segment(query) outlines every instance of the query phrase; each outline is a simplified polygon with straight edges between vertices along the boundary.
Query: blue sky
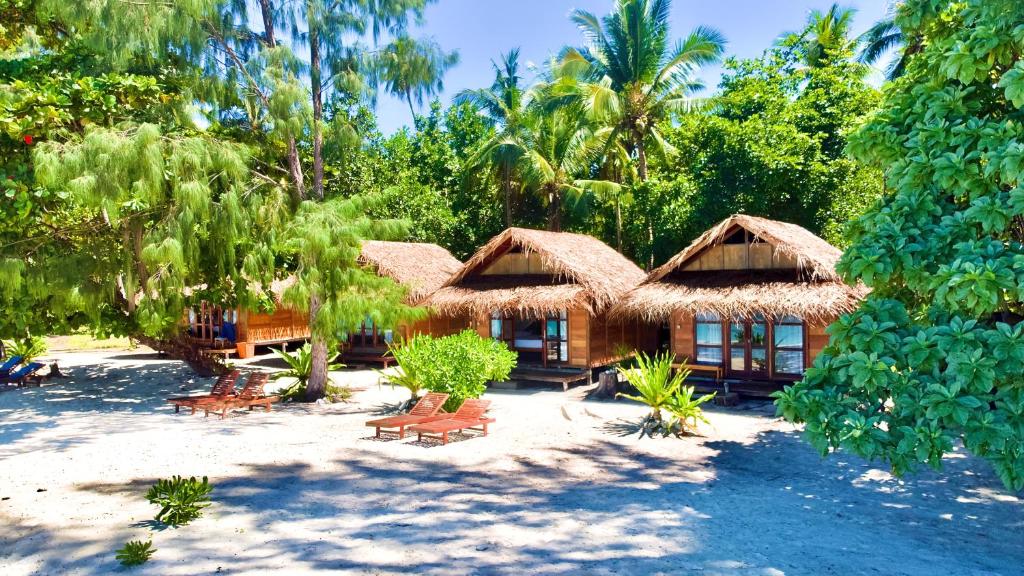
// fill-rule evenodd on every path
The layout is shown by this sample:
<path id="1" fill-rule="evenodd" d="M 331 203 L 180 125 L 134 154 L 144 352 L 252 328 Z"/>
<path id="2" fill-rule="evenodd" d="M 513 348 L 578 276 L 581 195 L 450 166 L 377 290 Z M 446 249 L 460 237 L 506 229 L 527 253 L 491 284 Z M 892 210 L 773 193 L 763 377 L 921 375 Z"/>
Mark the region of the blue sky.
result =
<path id="1" fill-rule="evenodd" d="M 413 35 L 434 37 L 446 50 L 458 50 L 462 61 L 447 74 L 441 99 L 446 105 L 455 93 L 465 88 L 487 87 L 494 78 L 490 61 L 511 48 L 521 47 L 521 63 L 532 62 L 540 64 L 565 44 L 580 44 L 581 36 L 567 16 L 573 9 L 580 8 L 602 15 L 610 11 L 612 0 L 439 0 L 426 10 L 424 24 L 413 31 Z M 672 8 L 672 33 L 675 38 L 681 37 L 698 25 L 712 26 L 721 31 L 728 39 L 727 54 L 742 57 L 756 57 L 783 32 L 801 28 L 811 9 L 827 10 L 832 0 L 674 0 Z M 380 128 L 387 134 L 412 123 L 407 104 L 382 93 L 378 98 L 377 111 Z M 853 26 L 855 35 L 861 33 L 886 14 L 889 0 L 849 0 L 840 4 L 858 9 Z M 704 71 L 702 78 L 710 90 L 717 85 L 722 69 L 715 67 Z"/>

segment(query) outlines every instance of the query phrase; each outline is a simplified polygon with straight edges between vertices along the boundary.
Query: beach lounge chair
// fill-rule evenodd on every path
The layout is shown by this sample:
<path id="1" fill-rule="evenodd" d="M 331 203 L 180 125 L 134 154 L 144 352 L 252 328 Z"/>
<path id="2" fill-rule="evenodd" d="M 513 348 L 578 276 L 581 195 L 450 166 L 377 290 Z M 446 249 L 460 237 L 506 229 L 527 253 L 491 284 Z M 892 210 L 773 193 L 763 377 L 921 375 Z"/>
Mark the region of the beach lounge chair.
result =
<path id="1" fill-rule="evenodd" d="M 443 393 L 432 392 L 422 396 L 409 413 L 365 422 L 367 426 L 376 428 L 376 437 L 380 437 L 381 429 L 397 429 L 400 439 L 404 438 L 406 426 L 428 422 L 432 420 L 450 417 L 452 415 L 444 412 L 438 413 L 450 395 Z"/>
<path id="2" fill-rule="evenodd" d="M 490 400 L 472 399 L 466 399 L 458 410 L 445 418 L 411 426 L 410 431 L 417 433 L 420 442 L 424 436 L 433 437 L 439 433 L 443 444 L 448 444 L 449 432 L 460 431 L 467 429 L 481 430 L 486 437 L 488 430 L 488 424 L 495 422 L 495 419 L 483 416 L 490 405 Z"/>
<path id="3" fill-rule="evenodd" d="M 3 382 L 20 386 L 24 386 L 29 380 L 34 380 L 38 387 L 43 377 L 37 373 L 46 365 L 41 363 L 32 362 L 5 376 L 0 377 L 0 382 Z"/>
<path id="4" fill-rule="evenodd" d="M 252 372 L 249 376 L 241 391 L 236 395 L 220 399 L 213 399 L 201 402 L 198 407 L 203 409 L 207 417 L 210 412 L 219 412 L 222 419 L 226 417 L 228 411 L 235 408 L 247 408 L 251 410 L 256 406 L 263 406 L 267 412 L 272 410 L 272 403 L 276 402 L 281 398 L 277 396 L 267 396 L 263 390 L 269 378 L 269 374 L 258 372 Z"/>
<path id="5" fill-rule="evenodd" d="M 165 401 L 174 405 L 177 414 L 182 406 L 191 408 L 191 414 L 194 414 L 199 404 L 206 401 L 222 399 L 234 395 L 236 382 L 240 376 L 241 372 L 237 369 L 221 375 L 213 385 L 209 394 L 169 398 Z"/>
<path id="6" fill-rule="evenodd" d="M 22 357 L 20 356 L 12 356 L 5 361 L 0 367 L 0 376 L 6 376 L 10 374 L 14 367 L 21 363 Z"/>

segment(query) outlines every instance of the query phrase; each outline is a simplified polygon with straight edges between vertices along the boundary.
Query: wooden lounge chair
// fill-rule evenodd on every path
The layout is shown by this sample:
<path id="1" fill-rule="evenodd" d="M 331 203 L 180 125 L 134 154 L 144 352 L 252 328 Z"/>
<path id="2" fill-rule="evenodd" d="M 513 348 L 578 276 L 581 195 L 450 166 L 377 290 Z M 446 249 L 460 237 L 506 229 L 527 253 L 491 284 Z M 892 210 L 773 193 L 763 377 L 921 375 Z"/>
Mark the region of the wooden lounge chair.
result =
<path id="1" fill-rule="evenodd" d="M 397 429 L 400 439 L 404 438 L 406 427 L 427 422 L 438 419 L 449 418 L 451 414 L 439 412 L 450 395 L 443 393 L 431 392 L 423 396 L 416 404 L 408 414 L 406 414 L 373 420 L 366 422 L 366 426 L 375 427 L 376 431 L 376 437 L 380 437 L 382 429 Z"/>
<path id="2" fill-rule="evenodd" d="M 420 441 L 426 436 L 430 437 L 439 434 L 443 444 L 448 444 L 449 432 L 460 431 L 467 429 L 481 430 L 486 437 L 488 430 L 488 424 L 494 423 L 495 419 L 483 416 L 490 405 L 490 400 L 472 399 L 466 399 L 457 411 L 446 418 L 415 425 L 410 427 L 410 431 L 416 432 Z"/>
<path id="3" fill-rule="evenodd" d="M 20 356 L 12 356 L 5 361 L 0 367 L 0 376 L 8 376 L 15 367 L 16 366 L 21 363 L 22 357 Z"/>
<path id="4" fill-rule="evenodd" d="M 237 395 L 228 397 L 201 402 L 198 407 L 203 409 L 207 417 L 210 412 L 219 412 L 222 419 L 226 417 L 228 411 L 235 408 L 247 408 L 251 410 L 256 406 L 263 406 L 267 412 L 272 410 L 272 404 L 280 399 L 279 395 L 269 396 L 265 395 L 264 388 L 269 378 L 268 374 L 260 372 L 252 372 L 249 376 L 243 388 Z"/>
<path id="5" fill-rule="evenodd" d="M 213 385 L 209 394 L 169 398 L 165 401 L 174 405 L 177 414 L 182 406 L 191 408 L 191 414 L 195 414 L 197 408 L 201 403 L 213 400 L 220 400 L 234 395 L 236 382 L 242 373 L 238 369 L 221 375 Z"/>
<path id="6" fill-rule="evenodd" d="M 5 376 L 0 376 L 0 382 L 15 384 L 19 386 L 23 386 L 30 380 L 34 381 L 37 386 L 41 383 L 43 376 L 37 373 L 46 365 L 41 363 L 32 362 Z"/>

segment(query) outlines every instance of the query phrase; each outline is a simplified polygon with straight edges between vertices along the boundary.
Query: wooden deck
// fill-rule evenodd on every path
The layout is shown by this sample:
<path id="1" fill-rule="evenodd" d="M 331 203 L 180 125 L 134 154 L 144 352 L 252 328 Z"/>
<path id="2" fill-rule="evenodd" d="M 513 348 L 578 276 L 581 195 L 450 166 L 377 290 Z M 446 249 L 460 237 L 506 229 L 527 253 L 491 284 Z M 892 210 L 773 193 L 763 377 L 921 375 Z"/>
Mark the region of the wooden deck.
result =
<path id="1" fill-rule="evenodd" d="M 782 390 L 783 386 L 790 384 L 790 382 L 747 381 L 727 379 L 716 382 L 714 378 L 699 376 L 692 376 L 686 380 L 686 384 L 694 386 L 695 390 L 702 393 L 716 392 L 724 393 L 727 384 L 729 392 L 736 393 L 742 396 L 761 398 L 769 398 L 771 393 Z"/>
<path id="2" fill-rule="evenodd" d="M 513 369 L 509 379 L 513 381 L 544 383 L 561 383 L 564 391 L 568 391 L 570 384 L 577 382 L 589 384 L 591 379 L 591 373 L 590 369 L 568 368 L 546 368 L 539 366 L 524 366 Z"/>

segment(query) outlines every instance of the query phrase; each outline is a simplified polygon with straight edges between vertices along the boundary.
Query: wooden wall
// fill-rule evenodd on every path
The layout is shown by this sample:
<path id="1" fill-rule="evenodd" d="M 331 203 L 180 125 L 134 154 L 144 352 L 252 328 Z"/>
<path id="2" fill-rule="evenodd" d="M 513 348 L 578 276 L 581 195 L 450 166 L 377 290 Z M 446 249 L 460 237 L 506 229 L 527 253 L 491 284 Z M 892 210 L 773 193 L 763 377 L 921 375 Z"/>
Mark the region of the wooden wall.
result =
<path id="1" fill-rule="evenodd" d="M 536 253 L 528 253 L 517 252 L 513 253 L 505 253 L 499 257 L 491 264 L 480 273 L 483 275 L 516 275 L 539 274 L 548 274 L 552 272 L 543 265 L 540 255 Z"/>
<path id="2" fill-rule="evenodd" d="M 591 359 L 593 340 L 591 333 L 593 327 L 592 320 L 586 311 L 578 309 L 572 309 L 567 312 L 568 318 L 569 340 L 569 366 L 586 367 Z"/>
<path id="3" fill-rule="evenodd" d="M 814 359 L 818 356 L 824 347 L 828 344 L 829 336 L 825 331 L 828 325 L 824 324 L 812 324 L 808 323 L 806 327 L 806 332 L 807 342 L 805 360 L 806 366 L 809 367 L 813 364 Z"/>
<path id="4" fill-rule="evenodd" d="M 240 310 L 237 331 L 237 341 L 257 345 L 305 339 L 309 338 L 308 318 L 306 315 L 280 305 L 272 314 L 266 314 Z"/>
<path id="5" fill-rule="evenodd" d="M 744 244 L 721 244 L 710 247 L 685 266 L 684 270 L 689 271 L 716 270 L 777 269 L 797 269 L 797 262 L 792 257 L 777 253 L 773 245 L 765 242 L 757 242 Z"/>
<path id="6" fill-rule="evenodd" d="M 675 311 L 670 319 L 670 323 L 671 344 L 670 349 L 672 353 L 676 355 L 676 359 L 681 362 L 684 359 L 691 359 L 695 358 L 694 334 L 694 318 L 691 314 L 681 311 Z"/>

